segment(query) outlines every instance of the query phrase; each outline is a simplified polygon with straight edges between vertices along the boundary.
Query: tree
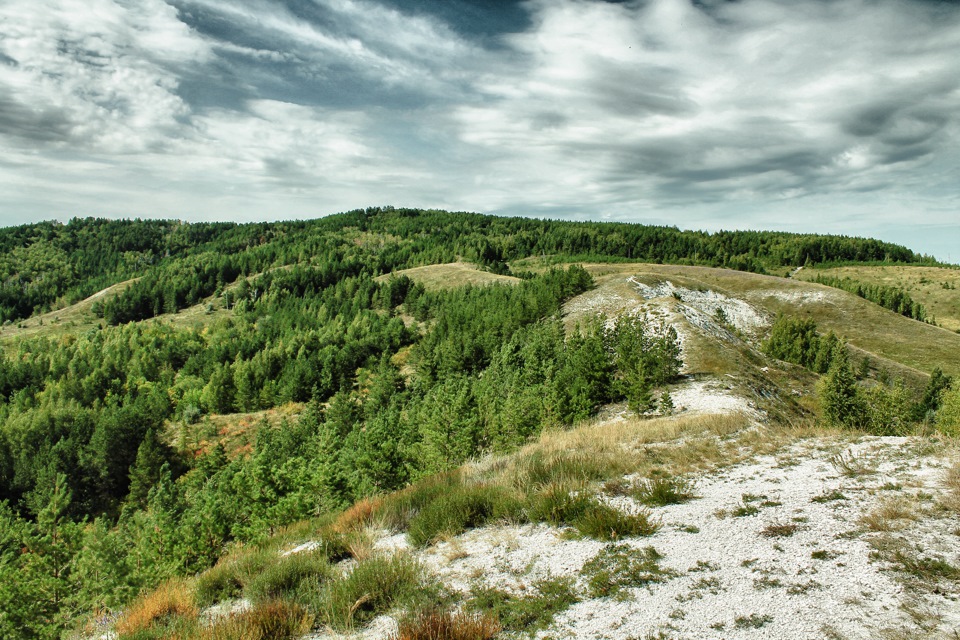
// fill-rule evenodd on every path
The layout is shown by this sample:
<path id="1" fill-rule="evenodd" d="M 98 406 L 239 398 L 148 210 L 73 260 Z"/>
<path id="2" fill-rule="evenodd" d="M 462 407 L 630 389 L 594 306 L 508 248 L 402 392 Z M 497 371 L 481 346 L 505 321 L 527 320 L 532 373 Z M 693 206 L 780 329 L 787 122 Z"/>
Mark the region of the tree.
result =
<path id="1" fill-rule="evenodd" d="M 845 344 L 839 342 L 833 350 L 830 367 L 818 384 L 819 397 L 824 419 L 828 425 L 857 428 L 864 426 L 865 416 L 865 405 L 857 387 L 856 380 L 852 372 Z"/>

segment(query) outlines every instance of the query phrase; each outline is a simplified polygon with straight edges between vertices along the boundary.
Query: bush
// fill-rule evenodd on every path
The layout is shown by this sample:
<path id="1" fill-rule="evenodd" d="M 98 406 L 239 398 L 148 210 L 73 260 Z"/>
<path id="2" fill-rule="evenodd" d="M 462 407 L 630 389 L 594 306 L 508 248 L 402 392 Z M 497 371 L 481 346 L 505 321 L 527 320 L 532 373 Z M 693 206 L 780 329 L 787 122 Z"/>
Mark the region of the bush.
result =
<path id="1" fill-rule="evenodd" d="M 115 628 L 119 637 L 124 639 L 131 638 L 165 637 L 167 636 L 154 634 L 172 626 L 181 626 L 194 623 L 199 613 L 194 603 L 194 595 L 186 582 L 181 579 L 174 579 L 163 584 L 152 592 L 141 597 L 127 608 L 124 614 L 118 621 Z"/>
<path id="2" fill-rule="evenodd" d="M 239 556 L 228 556 L 221 559 L 216 565 L 199 576 L 196 583 L 195 594 L 195 602 L 197 606 L 203 608 L 218 602 L 238 597 L 242 594 L 245 585 L 262 571 L 265 565 L 274 558 L 274 554 L 260 550 L 243 551 Z"/>
<path id="3" fill-rule="evenodd" d="M 554 526 L 571 524 L 584 514 L 593 502 L 592 496 L 582 490 L 573 488 L 568 484 L 556 482 L 549 484 L 528 500 L 527 515 L 532 522 L 546 522 Z"/>
<path id="4" fill-rule="evenodd" d="M 658 477 L 642 481 L 628 493 L 631 497 L 648 506 L 663 506 L 684 503 L 696 497 L 693 491 L 695 483 L 681 478 L 662 478 Z"/>
<path id="5" fill-rule="evenodd" d="M 651 535 L 659 529 L 659 524 L 651 522 L 649 512 L 643 511 L 636 514 L 627 514 L 613 507 L 598 502 L 592 501 L 580 516 L 575 519 L 573 523 L 577 530 L 584 535 L 601 540 L 616 540 L 624 537 L 647 536 Z"/>
<path id="6" fill-rule="evenodd" d="M 468 529 L 482 526 L 488 522 L 500 520 L 515 520 L 522 515 L 522 503 L 508 491 L 500 487 L 485 485 L 475 486 L 459 486 L 450 492 L 437 498 L 423 507 L 410 523 L 408 535 L 412 543 L 417 546 L 424 546 L 444 536 L 456 535 Z"/>

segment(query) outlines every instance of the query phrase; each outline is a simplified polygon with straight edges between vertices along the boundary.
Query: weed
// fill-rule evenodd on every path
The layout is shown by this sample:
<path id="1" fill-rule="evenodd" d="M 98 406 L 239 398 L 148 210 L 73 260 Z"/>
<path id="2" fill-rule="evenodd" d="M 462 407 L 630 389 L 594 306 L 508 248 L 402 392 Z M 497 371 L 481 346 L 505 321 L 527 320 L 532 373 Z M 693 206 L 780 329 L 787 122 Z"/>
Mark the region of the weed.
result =
<path id="1" fill-rule="evenodd" d="M 875 473 L 875 469 L 868 466 L 865 456 L 846 452 L 848 453 L 841 452 L 831 457 L 831 465 L 841 474 L 848 477 L 856 477 Z"/>
<path id="2" fill-rule="evenodd" d="M 763 590 L 783 587 L 783 583 L 778 579 L 766 576 L 762 576 L 754 579 L 753 584 L 754 588 L 758 590 Z"/>
<path id="3" fill-rule="evenodd" d="M 720 570 L 720 565 L 713 562 L 707 561 L 698 560 L 695 566 L 688 569 L 688 572 L 701 572 L 708 571 L 712 572 Z"/>
<path id="4" fill-rule="evenodd" d="M 811 559 L 822 560 L 828 560 L 836 558 L 838 554 L 824 550 L 816 550 L 811 553 Z"/>
<path id="5" fill-rule="evenodd" d="M 643 481 L 630 492 L 631 497 L 648 506 L 663 506 L 683 503 L 695 498 L 693 482 L 682 478 L 653 478 Z"/>
<path id="6" fill-rule="evenodd" d="M 527 515 L 530 520 L 535 522 L 540 521 L 556 526 L 572 523 L 584 513 L 593 502 L 592 496 L 583 491 L 564 483 L 550 483 L 530 498 L 527 510 Z"/>
<path id="7" fill-rule="evenodd" d="M 847 497 L 838 489 L 834 489 L 834 490 L 820 494 L 811 498 L 811 502 L 818 503 L 824 503 L 832 501 L 847 500 Z"/>
<path id="8" fill-rule="evenodd" d="M 677 530 L 687 533 L 695 534 L 700 532 L 699 526 L 683 524 L 677 526 Z"/>
<path id="9" fill-rule="evenodd" d="M 531 634 L 550 625 L 556 615 L 579 601 L 572 578 L 566 577 L 543 580 L 533 585 L 537 592 L 533 595 L 517 596 L 498 589 L 488 588 L 474 589 L 471 599 L 464 604 L 467 610 L 481 612 L 498 619 L 506 631 L 524 631 Z"/>
<path id="10" fill-rule="evenodd" d="M 804 594 L 812 590 L 818 590 L 823 588 L 822 584 L 813 580 L 810 580 L 804 583 L 797 583 L 790 585 L 787 589 L 787 593 L 793 595 L 799 595 Z"/>
<path id="11" fill-rule="evenodd" d="M 502 628 L 498 620 L 490 615 L 429 609 L 406 616 L 400 620 L 398 632 L 390 637 L 390 640 L 489 640 L 495 637 Z"/>
<path id="12" fill-rule="evenodd" d="M 767 614 L 760 615 L 758 614 L 751 614 L 748 616 L 737 616 L 734 621 L 734 624 L 737 629 L 744 629 L 753 628 L 758 629 L 773 621 L 773 617 Z"/>
<path id="13" fill-rule="evenodd" d="M 764 528 L 760 533 L 762 536 L 774 538 L 779 538 L 792 536 L 801 527 L 794 523 L 788 523 L 784 524 L 780 523 L 771 523 Z"/>
<path id="14" fill-rule="evenodd" d="M 649 511 L 641 511 L 635 514 L 627 514 L 607 505 L 593 501 L 573 523 L 579 532 L 586 536 L 601 540 L 615 540 L 625 537 L 648 536 L 656 532 L 659 528 L 659 523 L 651 521 Z"/>
<path id="15" fill-rule="evenodd" d="M 890 560 L 900 566 L 902 570 L 922 580 L 929 581 L 935 581 L 939 579 L 960 580 L 960 568 L 948 562 L 942 558 L 934 557 L 925 557 L 913 554 L 903 549 L 895 549 Z"/>
<path id="16" fill-rule="evenodd" d="M 663 556 L 652 547 L 637 549 L 625 544 L 616 544 L 607 546 L 583 566 L 582 573 L 586 578 L 591 597 L 617 596 L 626 588 L 635 588 L 665 581 L 676 576 L 676 572 L 660 567 L 659 562 Z"/>
<path id="17" fill-rule="evenodd" d="M 264 566 L 274 558 L 275 554 L 258 550 L 244 551 L 237 555 L 223 557 L 216 565 L 199 576 L 196 582 L 195 593 L 195 601 L 197 606 L 203 608 L 218 602 L 240 596 L 244 587 L 251 579 L 262 571 Z"/>
<path id="18" fill-rule="evenodd" d="M 884 499 L 875 509 L 861 518 L 860 523 L 870 530 L 877 532 L 885 532 L 901 529 L 907 525 L 906 521 L 915 520 L 917 516 L 911 505 L 904 498 Z"/>
<path id="19" fill-rule="evenodd" d="M 760 512 L 760 508 L 751 504 L 743 504 L 731 510 L 730 514 L 734 517 L 746 517 L 755 515 Z"/>

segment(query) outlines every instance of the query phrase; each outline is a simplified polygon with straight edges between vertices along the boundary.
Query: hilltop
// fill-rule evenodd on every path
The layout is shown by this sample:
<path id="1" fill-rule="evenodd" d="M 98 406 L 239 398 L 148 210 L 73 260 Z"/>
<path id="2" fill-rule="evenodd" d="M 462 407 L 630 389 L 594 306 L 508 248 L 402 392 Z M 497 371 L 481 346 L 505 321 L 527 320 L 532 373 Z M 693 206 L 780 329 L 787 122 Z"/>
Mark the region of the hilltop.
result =
<path id="1" fill-rule="evenodd" d="M 779 633 L 790 638 L 790 620 L 820 615 L 814 591 L 839 601 L 852 582 L 875 583 L 885 606 L 907 606 L 901 572 L 935 569 L 920 582 L 935 590 L 951 585 L 959 558 L 939 542 L 955 517 L 955 437 L 960 428 L 960 334 L 927 321 L 904 293 L 802 281 L 815 267 L 856 260 L 858 269 L 941 269 L 905 248 L 869 239 L 759 232 L 700 233 L 637 225 L 562 222 L 377 208 L 306 222 L 237 225 L 88 221 L 0 230 L 6 276 L 0 311 L 8 322 L 0 333 L 0 525 L 0 630 L 12 637 L 54 637 L 74 626 L 80 636 L 116 631 L 121 638 L 184 637 L 284 637 L 349 629 L 383 638 L 418 610 L 442 617 L 467 606 L 458 623 L 504 627 L 506 634 L 537 624 L 543 635 L 574 633 L 640 637 L 646 634 Z M 927 614 L 876 618 L 873 629 L 950 629 L 949 603 L 934 592 L 919 597 Z M 720 612 L 755 591 L 755 580 L 777 581 L 754 611 Z M 857 623 L 880 614 L 848 610 L 835 633 L 857 638 Z M 884 491 L 899 494 L 892 524 L 863 525 L 887 506 Z M 770 577 L 775 557 L 796 571 L 825 578 Z M 643 506 L 647 490 L 679 499 L 677 507 Z M 609 626 L 652 607 L 661 613 L 651 621 Z M 696 589 L 701 574 L 730 588 Z M 480 560 L 497 539 L 508 548 L 492 550 L 500 564 Z M 932 541 L 919 550 L 902 547 L 908 537 Z M 689 545 L 721 545 L 695 559 Z M 795 616 L 775 615 L 774 609 L 797 605 Z M 548 616 L 539 595 L 558 603 Z M 717 516 L 742 507 L 750 517 Z"/>

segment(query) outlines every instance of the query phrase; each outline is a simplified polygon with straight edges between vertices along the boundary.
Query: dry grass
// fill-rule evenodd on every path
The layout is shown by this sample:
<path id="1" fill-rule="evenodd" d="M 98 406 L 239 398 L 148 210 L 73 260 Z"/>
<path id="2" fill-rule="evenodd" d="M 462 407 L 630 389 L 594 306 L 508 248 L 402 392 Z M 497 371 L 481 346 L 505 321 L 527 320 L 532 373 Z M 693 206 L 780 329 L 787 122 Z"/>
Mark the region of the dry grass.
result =
<path id="1" fill-rule="evenodd" d="M 115 630 L 121 637 L 139 632 L 168 622 L 175 618 L 197 619 L 198 610 L 194 604 L 193 590 L 188 582 L 182 579 L 175 579 L 165 583 L 153 591 L 139 599 L 129 606 L 116 624 Z"/>
<path id="2" fill-rule="evenodd" d="M 309 631 L 313 622 L 313 617 L 301 606 L 281 600 L 276 600 L 262 603 L 243 613 L 225 618 L 215 623 L 201 632 L 198 640 L 286 640 L 300 637 Z"/>
<path id="3" fill-rule="evenodd" d="M 941 499 L 941 504 L 946 508 L 956 513 L 960 514 L 960 460 L 956 460 L 953 464 L 947 471 L 944 478 L 945 495 Z"/>
<path id="4" fill-rule="evenodd" d="M 391 640 L 487 640 L 496 637 L 502 626 L 493 616 L 481 614 L 472 614 L 465 612 L 455 612 L 430 610 L 415 614 L 400 621 L 398 632 L 390 636 Z"/>
<path id="5" fill-rule="evenodd" d="M 338 516 L 334 525 L 335 530 L 344 534 L 355 531 L 360 531 L 373 526 L 378 519 L 378 515 L 382 512 L 384 501 L 383 497 L 375 496 L 362 498 Z"/>
<path id="6" fill-rule="evenodd" d="M 521 281 L 518 278 L 496 274 L 480 270 L 473 264 L 460 262 L 424 266 L 401 270 L 376 278 L 382 282 L 393 276 L 405 275 L 416 282 L 423 285 L 427 290 L 438 290 L 454 288 L 467 285 L 479 286 L 497 283 L 508 284 L 515 284 Z"/>
<path id="7" fill-rule="evenodd" d="M 894 498 L 888 498 L 881 500 L 877 507 L 861 518 L 860 523 L 869 530 L 875 532 L 889 532 L 903 529 L 920 516 L 915 509 L 905 498 L 899 496 Z"/>

